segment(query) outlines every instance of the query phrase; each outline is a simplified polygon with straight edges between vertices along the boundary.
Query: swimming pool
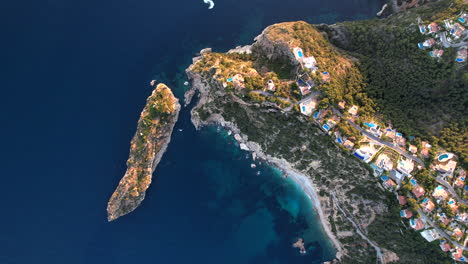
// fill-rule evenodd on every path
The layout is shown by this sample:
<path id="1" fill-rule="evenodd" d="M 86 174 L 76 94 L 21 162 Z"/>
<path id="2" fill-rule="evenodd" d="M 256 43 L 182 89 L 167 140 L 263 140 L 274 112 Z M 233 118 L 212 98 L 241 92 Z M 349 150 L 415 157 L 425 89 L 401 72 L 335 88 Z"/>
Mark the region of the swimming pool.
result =
<path id="1" fill-rule="evenodd" d="M 327 131 L 331 128 L 326 124 L 325 123 L 322 127 Z"/>
<path id="2" fill-rule="evenodd" d="M 377 127 L 376 126 L 376 125 L 372 123 L 363 122 L 365 123 L 363 124 L 371 128 Z"/>
<path id="3" fill-rule="evenodd" d="M 421 49 L 423 49 L 423 43 L 418 43 L 418 47 Z"/>
<path id="4" fill-rule="evenodd" d="M 416 186 L 417 185 L 417 181 L 415 179 L 411 179 L 410 182 L 413 186 Z"/>
<path id="5" fill-rule="evenodd" d="M 384 181 L 386 181 L 390 179 L 386 176 L 382 176 L 381 179 Z"/>
<path id="6" fill-rule="evenodd" d="M 304 106 L 302 106 L 302 112 L 306 112 L 306 107 Z"/>
<path id="7" fill-rule="evenodd" d="M 362 160 L 364 160 L 364 157 L 361 156 L 357 153 L 352 154 Z"/>
<path id="8" fill-rule="evenodd" d="M 313 115 L 314 118 L 317 119 L 319 114 L 319 112 L 315 112 Z"/>
<path id="9" fill-rule="evenodd" d="M 229 78 L 228 77 L 227 81 L 230 82 L 233 80 L 233 77 Z"/>
<path id="10" fill-rule="evenodd" d="M 337 142 L 341 144 L 343 143 L 342 139 L 341 138 L 337 138 Z"/>
<path id="11" fill-rule="evenodd" d="M 462 23 L 465 23 L 465 19 L 464 19 L 460 17 L 460 18 L 457 19 Z"/>
<path id="12" fill-rule="evenodd" d="M 438 161 L 442 162 L 446 161 L 451 158 L 452 158 L 452 154 L 447 153 L 443 153 L 445 154 L 441 154 L 438 158 Z"/>
<path id="13" fill-rule="evenodd" d="M 420 26 L 419 28 L 421 33 L 424 33 L 425 31 L 425 30 L 424 26 Z"/>
<path id="14" fill-rule="evenodd" d="M 303 57 L 303 55 L 302 51 L 297 51 L 298 57 L 301 58 Z"/>
<path id="15" fill-rule="evenodd" d="M 450 205 L 456 203 L 452 200 L 447 203 Z"/>
<path id="16" fill-rule="evenodd" d="M 400 133 L 396 133 L 397 138 L 398 137 L 402 137 L 402 134 Z"/>
<path id="17" fill-rule="evenodd" d="M 428 202 L 428 198 L 426 198 L 421 202 L 423 203 L 427 203 Z"/>
<path id="18" fill-rule="evenodd" d="M 465 61 L 461 58 L 457 58 L 456 61 L 458 62 L 462 62 Z"/>

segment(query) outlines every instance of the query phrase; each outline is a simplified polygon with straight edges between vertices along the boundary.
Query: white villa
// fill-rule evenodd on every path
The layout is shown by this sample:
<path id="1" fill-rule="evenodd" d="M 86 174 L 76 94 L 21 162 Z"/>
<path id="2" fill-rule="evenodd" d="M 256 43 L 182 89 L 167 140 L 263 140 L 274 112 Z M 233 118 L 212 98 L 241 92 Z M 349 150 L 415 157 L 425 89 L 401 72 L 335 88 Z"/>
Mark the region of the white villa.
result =
<path id="1" fill-rule="evenodd" d="M 303 58 L 304 67 L 305 67 L 311 70 L 312 74 L 313 73 L 318 70 L 317 63 L 315 57 L 312 56 L 310 57 Z"/>
<path id="2" fill-rule="evenodd" d="M 393 163 L 389 157 L 386 154 L 382 154 L 378 156 L 376 161 L 375 163 L 378 167 L 383 169 L 387 171 L 391 171 L 393 168 Z"/>
<path id="3" fill-rule="evenodd" d="M 427 229 L 429 230 L 422 231 L 420 234 L 429 242 L 431 242 L 442 237 L 440 235 L 435 229 Z"/>
<path id="4" fill-rule="evenodd" d="M 305 115 L 309 116 L 312 114 L 316 107 L 318 102 L 317 102 L 316 98 L 311 98 L 303 102 L 299 105 L 301 113 Z"/>
<path id="5" fill-rule="evenodd" d="M 401 159 L 397 164 L 397 169 L 401 172 L 408 174 L 410 174 L 412 170 L 413 172 L 414 166 L 414 164 L 412 160 L 408 159 Z"/>

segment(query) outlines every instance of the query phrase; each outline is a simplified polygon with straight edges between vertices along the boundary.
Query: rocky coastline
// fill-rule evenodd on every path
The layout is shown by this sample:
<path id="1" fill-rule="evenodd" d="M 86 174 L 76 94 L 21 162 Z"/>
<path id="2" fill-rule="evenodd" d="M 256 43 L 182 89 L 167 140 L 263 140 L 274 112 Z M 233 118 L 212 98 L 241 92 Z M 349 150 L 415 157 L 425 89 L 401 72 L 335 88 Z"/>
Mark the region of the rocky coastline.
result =
<path id="1" fill-rule="evenodd" d="M 151 183 L 153 173 L 170 143 L 171 135 L 179 114 L 181 108 L 177 98 L 173 95 L 169 87 L 163 84 L 158 84 L 152 93 L 147 99 L 147 103 L 140 116 L 136 133 L 131 142 L 130 154 L 127 163 L 127 170 L 109 201 L 107 207 L 108 221 L 112 221 L 135 210 L 141 203 L 144 200 L 146 191 Z"/>
<path id="2" fill-rule="evenodd" d="M 291 163 L 284 159 L 271 156 L 265 153 L 257 142 L 249 141 L 247 136 L 241 132 L 235 123 L 224 120 L 223 116 L 219 114 L 212 114 L 207 120 L 201 120 L 197 111 L 201 107 L 210 100 L 209 92 L 210 92 L 209 84 L 205 82 L 200 74 L 192 72 L 190 67 L 185 71 L 191 83 L 191 88 L 185 94 L 185 105 L 189 105 L 195 95 L 197 98 L 197 104 L 191 110 L 191 120 L 194 127 L 198 130 L 206 126 L 215 125 L 233 134 L 241 149 L 251 152 L 254 159 L 259 159 L 279 169 L 283 174 L 291 177 L 303 190 L 309 198 L 313 205 L 323 229 L 332 243 L 336 251 L 336 262 L 344 255 L 343 246 L 331 230 L 331 223 L 327 220 L 331 215 L 328 210 L 325 210 L 328 205 L 322 202 L 324 200 L 317 193 L 317 189 L 311 178 L 307 176 L 303 173 L 295 169 Z M 236 51 L 243 51 L 246 49 L 243 48 Z M 236 52 L 234 49 L 229 52 Z M 199 58 L 194 59 L 196 62 Z M 329 263 L 335 263 L 333 261 Z"/>
<path id="3" fill-rule="evenodd" d="M 268 102 L 260 103 L 253 101 L 240 90 L 232 90 L 225 81 L 228 77 L 220 78 L 218 74 L 226 68 L 219 68 L 221 61 L 236 58 L 248 58 L 235 66 L 240 68 L 229 68 L 230 77 L 240 70 L 253 72 L 252 68 L 246 69 L 249 58 L 264 58 L 263 62 L 274 61 L 284 64 L 292 64 L 288 71 L 294 74 L 299 66 L 292 53 L 291 45 L 301 45 L 296 41 L 292 44 L 287 36 L 282 35 L 283 27 L 291 29 L 296 25 L 303 26 L 304 22 L 276 24 L 267 28 L 256 38 L 253 46 L 239 47 L 225 54 L 212 52 L 211 49 L 204 49 L 199 56 L 193 59 L 193 64 L 186 70 L 186 74 L 192 85 L 185 95 L 185 106 L 193 100 L 197 100 L 191 111 L 191 120 L 196 129 L 211 125 L 219 126 L 230 132 L 238 142 L 241 149 L 252 152 L 253 158 L 259 158 L 280 170 L 301 186 L 312 202 L 325 232 L 336 250 L 336 257 L 328 263 L 363 263 L 371 259 L 399 260 L 393 251 L 381 248 L 370 238 L 369 233 L 376 231 L 368 229 L 380 215 L 385 214 L 388 210 L 383 201 L 384 195 L 381 189 L 371 194 L 359 195 L 363 190 L 377 187 L 375 178 L 370 177 L 370 171 L 358 161 L 332 143 L 319 127 L 304 116 L 291 111 L 283 111 Z M 321 32 L 310 32 L 323 45 L 327 45 L 321 38 Z M 346 209 L 346 213 L 340 210 L 340 205 Z M 356 223 L 361 228 L 357 229 L 352 223 Z"/>

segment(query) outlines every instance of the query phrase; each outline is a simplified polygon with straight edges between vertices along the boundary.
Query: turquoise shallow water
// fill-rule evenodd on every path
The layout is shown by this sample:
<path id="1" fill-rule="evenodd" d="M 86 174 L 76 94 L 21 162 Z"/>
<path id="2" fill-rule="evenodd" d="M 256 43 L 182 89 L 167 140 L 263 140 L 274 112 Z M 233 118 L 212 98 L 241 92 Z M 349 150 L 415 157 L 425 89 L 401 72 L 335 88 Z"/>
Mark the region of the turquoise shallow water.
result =
<path id="1" fill-rule="evenodd" d="M 193 138 L 186 135 L 192 133 L 192 128 L 184 126 L 184 122 L 189 122 L 184 115 L 179 126 L 185 127 L 183 131 L 177 131 L 165 158 L 172 161 L 156 170 L 161 174 L 172 173 L 183 175 L 182 171 L 191 170 L 190 174 L 197 177 L 182 177 L 185 185 L 194 187 L 183 194 L 191 197 L 184 205 L 204 214 L 196 217 L 196 228 L 201 228 L 207 241 L 204 248 L 215 249 L 216 254 L 230 255 L 232 263 L 313 263 L 331 259 L 334 255 L 334 249 L 325 236 L 319 223 L 310 201 L 297 184 L 289 178 L 283 178 L 280 171 L 259 160 L 253 162 L 250 153 L 240 150 L 235 140 L 224 131 L 213 127 L 206 128 L 195 134 Z M 170 179 L 159 178 L 155 190 L 155 199 L 161 202 L 165 196 L 163 188 Z M 301 256 L 297 249 L 292 248 L 292 244 L 299 237 L 305 238 L 309 254 Z M 188 141 L 198 147 L 181 153 L 175 153 Z M 177 160 L 172 158 L 172 155 L 179 156 Z M 256 164 L 256 168 L 252 168 L 250 164 Z M 210 227 L 203 227 L 208 222 Z M 191 156 L 190 160 L 183 157 Z M 196 153 L 203 153 L 202 157 Z"/>
<path id="2" fill-rule="evenodd" d="M 155 172 L 154 180 L 141 207 L 131 214 L 111 223 L 107 223 L 105 210 L 108 199 L 125 172 L 130 140 L 135 132 L 136 123 L 146 98 L 151 92 L 149 81 L 155 78 L 168 84 L 180 99 L 186 89 L 184 72 L 194 54 L 204 47 L 212 47 L 217 51 L 224 51 L 237 45 L 249 44 L 268 24 L 299 19 L 315 23 L 372 17 L 385 0 L 308 0 L 294 0 L 287 2 L 280 0 L 217 0 L 212 11 L 201 1 L 116 0 L 48 1 L 25 0 L 4 2 L 0 11 L 1 54 L 0 79 L 2 90 L 0 105 L 2 180 L 2 216 L 0 220 L 0 263 L 13 264 L 47 263 L 51 264 L 114 263 L 241 263 L 318 263 L 333 257 L 333 250 L 323 233 L 310 203 L 299 187 L 288 179 L 284 180 L 276 170 L 264 164 L 252 169 L 249 154 L 239 150 L 231 138 L 212 127 L 196 132 L 190 123 L 187 109 L 183 110 L 168 150 Z M 305 237 L 309 253 L 302 257 L 290 246 L 298 236 Z"/>

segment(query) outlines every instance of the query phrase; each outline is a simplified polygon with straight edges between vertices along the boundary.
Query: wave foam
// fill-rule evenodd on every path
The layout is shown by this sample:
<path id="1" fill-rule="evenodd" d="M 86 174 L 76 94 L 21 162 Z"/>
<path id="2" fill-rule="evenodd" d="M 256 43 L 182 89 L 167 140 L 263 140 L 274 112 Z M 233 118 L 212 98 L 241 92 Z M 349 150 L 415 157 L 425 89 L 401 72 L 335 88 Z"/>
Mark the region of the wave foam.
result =
<path id="1" fill-rule="evenodd" d="M 214 6 L 214 1 L 212 0 L 202 0 L 205 2 L 203 3 L 209 4 L 209 5 L 208 9 L 212 9 Z"/>

